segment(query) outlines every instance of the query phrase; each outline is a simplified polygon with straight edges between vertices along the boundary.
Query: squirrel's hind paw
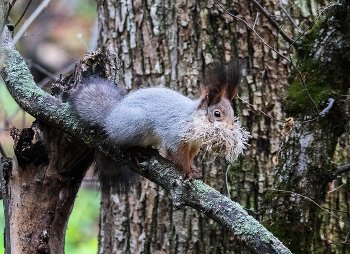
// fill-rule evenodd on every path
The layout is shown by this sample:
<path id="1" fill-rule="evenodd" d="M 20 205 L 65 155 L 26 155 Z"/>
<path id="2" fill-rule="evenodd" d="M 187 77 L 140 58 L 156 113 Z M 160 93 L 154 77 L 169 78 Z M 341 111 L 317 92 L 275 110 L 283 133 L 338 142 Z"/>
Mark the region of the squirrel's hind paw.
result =
<path id="1" fill-rule="evenodd" d="M 150 156 L 158 151 L 149 147 L 139 147 L 135 146 L 133 147 L 128 147 L 126 150 L 126 154 L 130 161 L 131 161 L 135 160 L 138 166 L 140 163 L 140 161 L 142 161 L 146 159 L 145 156 Z"/>

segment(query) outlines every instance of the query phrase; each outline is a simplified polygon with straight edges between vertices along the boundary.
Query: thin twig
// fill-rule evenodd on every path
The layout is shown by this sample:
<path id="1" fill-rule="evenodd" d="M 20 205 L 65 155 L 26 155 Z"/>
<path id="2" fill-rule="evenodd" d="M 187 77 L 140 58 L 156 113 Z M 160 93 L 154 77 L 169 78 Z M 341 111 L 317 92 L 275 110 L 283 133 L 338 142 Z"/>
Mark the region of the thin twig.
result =
<path id="1" fill-rule="evenodd" d="M 65 75 L 73 70 L 74 70 L 75 64 L 74 62 L 73 64 L 72 64 L 65 68 L 55 73 L 54 76 L 59 76 L 61 74 Z M 48 78 L 45 78 L 36 85 L 41 88 L 42 88 L 52 79 Z"/>
<path id="2" fill-rule="evenodd" d="M 340 175 L 349 171 L 350 171 L 350 164 L 346 164 L 348 165 L 345 165 L 338 167 L 335 173 L 336 176 Z"/>
<path id="3" fill-rule="evenodd" d="M 230 194 L 228 182 L 228 172 L 230 168 L 230 165 L 228 165 L 225 175 L 226 177 L 226 186 L 228 194 L 228 198 L 230 199 Z"/>
<path id="4" fill-rule="evenodd" d="M 298 68 L 296 68 L 296 70 L 298 73 L 301 80 L 302 85 L 304 89 L 304 90 L 308 96 L 309 98 L 312 102 L 317 113 L 318 116 L 319 114 L 318 108 L 315 102 L 312 98 L 306 86 L 305 79 L 304 81 L 305 75 L 304 77 Z"/>
<path id="5" fill-rule="evenodd" d="M 317 117 L 306 121 L 300 122 L 299 121 L 296 123 L 301 124 L 302 124 L 306 123 L 311 122 L 318 119 L 322 116 L 326 114 L 330 109 L 333 106 L 334 100 L 333 98 L 329 98 L 328 101 L 329 101 L 327 107 L 325 109 L 321 111 Z"/>
<path id="6" fill-rule="evenodd" d="M 324 11 L 331 7 L 336 6 L 336 5 L 341 6 L 341 5 L 342 4 L 333 2 L 327 5 L 319 11 L 319 13 L 316 18 L 308 28 L 301 34 L 299 36 L 295 41 L 296 42 L 312 27 L 322 14 Z M 296 69 L 294 65 L 291 60 L 291 63 L 298 73 L 300 77 L 302 85 L 309 98 L 312 102 L 316 110 L 318 116 L 320 115 L 316 104 L 309 93 L 306 86 L 305 82 L 304 77 L 297 67 Z M 289 47 L 290 50 L 293 45 L 293 42 Z"/>
<path id="7" fill-rule="evenodd" d="M 312 27 L 322 14 L 324 11 L 331 7 L 336 6 L 341 6 L 341 4 L 340 3 L 332 2 L 331 3 L 327 5 L 322 9 L 321 10 L 318 15 L 317 15 L 315 19 L 302 34 L 300 34 L 298 38 L 294 41 L 296 42 Z M 288 47 L 292 47 L 293 46 L 293 42 L 292 44 Z"/>
<path id="8" fill-rule="evenodd" d="M 327 234 L 325 234 L 325 239 L 329 241 L 331 243 L 326 244 L 326 246 L 329 245 L 327 246 L 336 245 L 342 244 L 346 245 L 349 245 L 350 243 L 344 242 L 338 242 L 334 241 L 328 237 L 327 238 Z M 316 250 L 316 248 L 312 250 L 312 251 Z M 312 253 L 314 253 L 313 251 Z"/>
<path id="9" fill-rule="evenodd" d="M 252 107 L 256 110 L 260 111 L 263 114 L 273 120 L 281 122 L 285 122 L 280 120 L 279 120 L 271 116 L 265 112 L 261 110 L 255 105 L 251 104 L 243 99 L 238 95 L 236 95 L 242 102 L 247 104 Z"/>
<path id="10" fill-rule="evenodd" d="M 238 20 L 242 22 L 251 30 L 252 30 L 262 43 L 277 54 L 290 63 L 292 63 L 292 61 L 288 58 L 283 55 L 268 44 L 264 41 L 260 35 L 244 20 L 236 16 L 231 13 L 223 6 L 216 0 L 213 1 L 223 10 L 229 15 Z M 293 67 L 295 67 L 293 63 Z"/>
<path id="11" fill-rule="evenodd" d="M 22 128 L 25 128 L 26 122 L 26 113 L 23 109 L 22 111 Z"/>
<path id="12" fill-rule="evenodd" d="M 82 33 L 78 33 L 77 36 L 83 45 L 84 45 L 86 52 L 91 53 L 89 48 L 86 43 L 83 39 L 83 34 Z"/>
<path id="13" fill-rule="evenodd" d="M 296 68 L 296 67 L 292 60 L 291 56 L 290 55 L 290 51 L 291 47 L 289 47 L 289 54 L 292 66 L 293 66 L 299 75 L 301 82 L 302 86 L 304 89 L 304 90 L 309 98 L 313 104 L 317 113 L 317 116 L 319 116 L 319 112 L 317 106 L 315 102 L 308 91 L 307 87 L 306 86 L 305 79 L 304 81 L 305 75 L 304 77 L 298 68 Z"/>
<path id="14" fill-rule="evenodd" d="M 317 114 L 319 114 L 316 103 L 314 101 L 308 91 L 305 84 L 305 81 L 303 80 L 301 72 L 299 70 L 292 61 L 292 60 L 286 57 L 272 47 L 264 41 L 258 33 L 244 20 L 232 14 L 216 0 L 213 1 L 228 14 L 234 18 L 244 23 L 247 27 L 253 31 L 256 35 L 263 43 L 263 44 L 276 53 L 284 59 L 288 61 L 297 71 L 301 78 L 302 85 L 309 98 L 312 102 L 315 107 Z"/>
<path id="15" fill-rule="evenodd" d="M 16 23 L 15 26 L 16 27 L 22 19 L 30 5 L 32 1 L 33 0 L 29 0 L 29 1 L 25 9 L 20 17 Z"/>
<path id="16" fill-rule="evenodd" d="M 7 117 L 5 121 L 3 122 L 10 122 L 17 114 L 20 110 L 21 109 L 17 104 L 17 108 L 16 110 L 11 116 Z M 0 136 L 4 131 L 8 131 L 8 129 L 0 129 Z"/>
<path id="17" fill-rule="evenodd" d="M 16 43 L 21 37 L 25 32 L 31 24 L 37 17 L 47 6 L 51 0 L 44 0 L 36 9 L 26 21 L 16 34 L 13 39 L 9 44 L 4 50 L 2 53 L 2 56 L 0 60 L 0 71 L 3 67 L 3 64 L 8 54 L 8 51 L 13 48 Z"/>
<path id="18" fill-rule="evenodd" d="M 259 13 L 258 11 L 256 17 L 253 27 L 253 31 L 255 28 L 255 26 L 257 22 L 259 14 Z"/>
<path id="19" fill-rule="evenodd" d="M 3 22 L 0 32 L 0 38 L 2 34 L 7 21 L 10 13 L 13 7 L 17 0 L 13 0 L 10 4 L 9 2 L 9 7 L 4 19 Z"/>
<path id="20" fill-rule="evenodd" d="M 345 185 L 343 184 L 339 186 L 338 187 L 327 192 L 328 194 L 333 192 L 339 189 Z"/>
<path id="21" fill-rule="evenodd" d="M 295 41 L 292 39 L 281 30 L 279 25 L 264 8 L 255 0 L 249 0 L 252 4 L 260 10 L 260 11 L 267 19 L 272 25 L 274 28 L 278 30 L 278 33 L 280 33 L 284 39 L 292 45 L 293 43 L 294 47 L 298 47 L 299 43 Z"/>
<path id="22" fill-rule="evenodd" d="M 300 71 L 295 65 L 292 60 L 284 56 L 272 47 L 266 43 L 256 31 L 244 20 L 232 14 L 223 6 L 216 0 L 213 1 L 228 14 L 234 18 L 242 22 L 255 33 L 258 37 L 263 43 L 266 46 L 283 58 L 293 65 L 293 69 L 294 67 L 300 77 L 301 83 L 307 95 L 313 104 L 317 113 L 319 116 L 319 112 L 317 106 L 315 102 L 308 91 L 305 82 L 304 77 Z M 338 5 L 342 5 L 338 3 L 331 3 L 325 7 L 321 10 L 313 23 L 321 16 L 324 11 L 333 6 Z M 250 1 L 259 8 L 259 10 L 265 15 L 263 16 L 269 15 L 265 10 L 259 3 L 254 0 L 248 0 Z M 309 29 L 313 24 L 308 27 L 308 28 L 305 32 L 300 35 L 296 40 L 292 42 L 289 48 L 291 48 L 295 43 L 297 47 L 300 44 L 296 44 L 298 39 L 300 39 Z M 278 24 L 271 18 L 267 20 L 274 22 L 278 27 Z M 282 36 L 282 31 L 281 34 Z"/>
<path id="23" fill-rule="evenodd" d="M 59 78 L 53 74 L 52 73 L 48 71 L 40 65 L 33 62 L 32 61 L 31 59 L 25 59 L 24 57 L 24 59 L 30 67 L 31 66 L 32 66 L 39 71 L 44 74 L 50 79 L 53 81 L 55 81 Z"/>
<path id="24" fill-rule="evenodd" d="M 261 213 L 259 212 L 255 212 L 253 209 L 249 208 L 244 208 L 245 210 L 250 211 L 257 215 Z"/>
<path id="25" fill-rule="evenodd" d="M 350 223 L 338 217 L 338 216 L 331 212 L 326 208 L 320 205 L 310 198 L 306 196 L 296 193 L 292 191 L 282 190 L 274 189 L 270 189 L 273 191 L 283 192 L 290 193 L 294 195 L 299 196 L 310 201 L 323 210 L 327 212 L 335 217 L 346 224 L 350 226 Z"/>
<path id="26" fill-rule="evenodd" d="M 350 231 L 349 230 L 345 238 L 343 243 L 346 243 L 347 241 L 347 239 L 349 235 Z"/>
<path id="27" fill-rule="evenodd" d="M 283 8 L 282 0 L 279 0 L 280 7 L 282 10 L 290 20 L 300 33 L 302 33 L 302 31 L 295 22 L 293 18 L 292 18 L 287 10 L 285 10 L 284 6 Z"/>
<path id="28" fill-rule="evenodd" d="M 16 43 L 22 36 L 31 24 L 38 16 L 47 6 L 51 0 L 44 0 L 35 10 L 31 15 L 26 21 L 16 34 L 13 39 L 12 43 L 10 44 L 13 44 L 8 46 L 12 46 L 7 48 L 12 48 Z"/>

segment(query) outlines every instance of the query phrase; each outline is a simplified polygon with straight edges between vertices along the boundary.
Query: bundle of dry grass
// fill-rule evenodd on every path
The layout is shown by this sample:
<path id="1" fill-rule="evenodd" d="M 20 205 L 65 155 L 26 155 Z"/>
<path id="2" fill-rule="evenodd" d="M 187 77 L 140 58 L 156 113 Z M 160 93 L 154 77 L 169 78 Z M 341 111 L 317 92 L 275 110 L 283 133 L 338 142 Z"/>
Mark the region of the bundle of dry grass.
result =
<path id="1" fill-rule="evenodd" d="M 249 132 L 242 127 L 240 122 L 236 116 L 235 119 L 233 128 L 229 126 L 226 122 L 222 122 L 218 121 L 210 122 L 205 115 L 194 116 L 193 120 L 188 127 L 184 130 L 182 134 L 182 138 L 185 142 L 189 142 L 198 141 L 203 144 L 202 146 L 208 153 L 212 155 L 217 153 L 218 154 L 225 157 L 226 161 L 232 162 L 237 159 L 240 154 L 243 154 L 243 150 L 246 149 L 247 143 L 249 138 L 251 137 Z"/>

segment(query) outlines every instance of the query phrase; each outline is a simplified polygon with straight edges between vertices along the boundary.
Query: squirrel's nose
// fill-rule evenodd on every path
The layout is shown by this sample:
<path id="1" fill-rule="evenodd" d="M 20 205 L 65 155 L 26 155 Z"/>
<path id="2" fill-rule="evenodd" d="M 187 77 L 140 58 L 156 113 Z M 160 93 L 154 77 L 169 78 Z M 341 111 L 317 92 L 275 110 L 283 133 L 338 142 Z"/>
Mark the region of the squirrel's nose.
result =
<path id="1" fill-rule="evenodd" d="M 234 120 L 235 119 L 232 118 L 228 119 L 228 123 L 227 121 L 228 125 L 228 128 L 232 130 L 234 129 Z"/>

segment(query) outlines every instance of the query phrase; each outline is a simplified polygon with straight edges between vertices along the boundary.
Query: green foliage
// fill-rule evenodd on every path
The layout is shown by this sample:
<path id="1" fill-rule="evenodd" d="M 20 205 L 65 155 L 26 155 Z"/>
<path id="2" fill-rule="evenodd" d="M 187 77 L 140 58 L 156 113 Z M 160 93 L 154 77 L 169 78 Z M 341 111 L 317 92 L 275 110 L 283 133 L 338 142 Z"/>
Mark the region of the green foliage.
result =
<path id="1" fill-rule="evenodd" d="M 1 199 L 0 206 L 0 231 L 4 232 L 5 225 L 5 221 L 3 205 L 3 201 Z M 5 250 L 4 249 L 4 233 L 0 233 L 0 253 L 3 254 Z"/>
<path id="2" fill-rule="evenodd" d="M 8 91 L 1 79 L 0 81 L 0 119 L 5 119 L 5 118 L 6 115 L 10 115 L 14 113 L 18 107 L 17 104 L 11 96 Z"/>
<path id="3" fill-rule="evenodd" d="M 79 2 L 79 6 L 77 9 L 77 14 L 81 17 L 89 17 L 89 20 L 93 20 L 96 16 L 96 2 L 92 0 L 88 0 L 90 1 L 81 1 Z"/>
<path id="4" fill-rule="evenodd" d="M 99 203 L 99 196 L 97 190 L 93 190 L 81 189 L 75 202 L 73 210 L 69 220 L 66 235 L 65 254 L 73 254 L 77 253 L 84 254 L 93 254 L 97 253 L 97 247 L 98 243 L 97 239 L 98 229 Z"/>
<path id="5" fill-rule="evenodd" d="M 98 243 L 97 239 L 98 229 L 99 203 L 99 196 L 97 190 L 93 190 L 81 189 L 78 194 L 72 213 L 70 217 L 66 234 L 65 254 L 73 254 L 77 253 L 82 254 L 93 254 L 97 253 L 97 247 Z M 4 231 L 5 223 L 4 213 L 3 206 L 3 202 L 0 202 L 0 228 Z M 0 254 L 4 254 L 4 234 L 0 232 Z"/>

